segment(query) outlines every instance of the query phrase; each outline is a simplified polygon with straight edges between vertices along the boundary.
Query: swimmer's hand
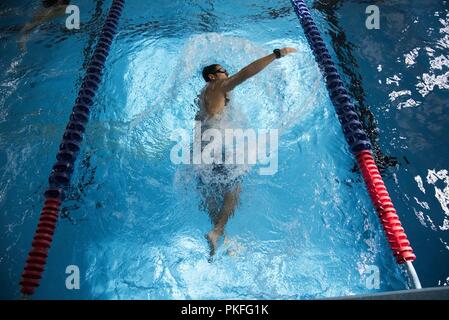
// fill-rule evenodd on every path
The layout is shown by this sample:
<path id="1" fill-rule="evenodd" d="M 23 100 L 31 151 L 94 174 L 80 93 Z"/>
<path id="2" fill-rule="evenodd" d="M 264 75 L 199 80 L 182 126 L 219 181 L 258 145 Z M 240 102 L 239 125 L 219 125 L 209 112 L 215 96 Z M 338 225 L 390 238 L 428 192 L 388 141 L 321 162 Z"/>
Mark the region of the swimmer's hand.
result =
<path id="1" fill-rule="evenodd" d="M 280 49 L 281 55 L 281 57 L 285 57 L 287 55 L 291 53 L 293 53 L 297 52 L 297 49 L 289 47 L 284 48 Z"/>

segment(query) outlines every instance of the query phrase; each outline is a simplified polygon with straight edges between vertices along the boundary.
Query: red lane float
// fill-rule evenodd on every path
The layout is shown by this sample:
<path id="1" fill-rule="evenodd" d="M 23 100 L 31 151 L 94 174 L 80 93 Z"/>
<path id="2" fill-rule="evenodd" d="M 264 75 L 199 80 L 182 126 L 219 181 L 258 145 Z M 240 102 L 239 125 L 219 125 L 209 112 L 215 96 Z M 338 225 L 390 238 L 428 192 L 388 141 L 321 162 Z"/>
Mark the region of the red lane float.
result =
<path id="1" fill-rule="evenodd" d="M 58 198 L 46 197 L 46 198 L 32 244 L 32 248 L 28 256 L 20 284 L 23 286 L 21 292 L 26 295 L 32 295 L 37 287 L 39 286 L 46 263 L 48 255 L 48 251 L 51 245 L 54 232 L 57 222 L 62 199 Z"/>
<path id="2" fill-rule="evenodd" d="M 364 150 L 355 155 L 367 188 L 373 204 L 379 216 L 381 222 L 394 255 L 398 263 L 404 263 L 407 261 L 414 261 L 416 258 L 411 247 L 393 204 L 377 166 L 370 150 Z"/>

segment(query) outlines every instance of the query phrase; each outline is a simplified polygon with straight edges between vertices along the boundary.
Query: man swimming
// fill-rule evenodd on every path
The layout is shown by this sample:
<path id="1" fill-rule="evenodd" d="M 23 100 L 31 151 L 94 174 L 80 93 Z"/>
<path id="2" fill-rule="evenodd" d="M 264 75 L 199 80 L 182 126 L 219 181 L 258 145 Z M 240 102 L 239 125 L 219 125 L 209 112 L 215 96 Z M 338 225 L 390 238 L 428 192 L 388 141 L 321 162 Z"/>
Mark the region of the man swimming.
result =
<path id="1" fill-rule="evenodd" d="M 285 48 L 281 49 L 275 49 L 272 54 L 268 55 L 253 62 L 239 71 L 236 75 L 229 76 L 227 71 L 221 65 L 217 64 L 209 65 L 203 69 L 202 75 L 207 84 L 203 89 L 199 97 L 199 110 L 196 116 L 196 120 L 201 122 L 202 128 L 206 129 L 215 128 L 220 128 L 223 116 L 226 111 L 230 99 L 229 94 L 234 88 L 261 71 L 275 60 L 297 51 L 295 48 Z M 229 171 L 233 169 L 229 165 L 218 163 L 212 164 L 210 173 L 217 178 L 204 182 L 203 180 L 201 187 L 204 199 L 204 203 L 213 224 L 213 229 L 206 235 L 210 248 L 210 256 L 212 257 L 216 252 L 218 240 L 224 233 L 225 226 L 229 218 L 234 212 L 237 205 L 241 189 L 239 179 Z"/>
<path id="2" fill-rule="evenodd" d="M 66 8 L 69 4 L 71 0 L 42 0 L 42 7 L 34 16 L 31 22 L 27 23 L 21 30 L 22 36 L 19 41 L 20 48 L 24 51 L 26 48 L 26 43 L 28 40 L 30 32 L 34 29 L 42 24 L 51 20 L 57 17 L 65 15 Z"/>

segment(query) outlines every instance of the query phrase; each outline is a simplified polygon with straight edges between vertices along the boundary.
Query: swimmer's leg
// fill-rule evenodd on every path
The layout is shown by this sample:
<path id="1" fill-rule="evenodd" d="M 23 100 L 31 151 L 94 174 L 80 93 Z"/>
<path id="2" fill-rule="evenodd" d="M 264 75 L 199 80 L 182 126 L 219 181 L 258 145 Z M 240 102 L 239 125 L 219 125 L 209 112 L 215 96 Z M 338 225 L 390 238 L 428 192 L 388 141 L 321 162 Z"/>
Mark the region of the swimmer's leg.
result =
<path id="1" fill-rule="evenodd" d="M 206 207 L 209 217 L 213 223 L 215 225 L 217 222 L 219 215 L 220 212 L 218 202 L 216 198 L 216 196 L 211 195 L 207 195 L 204 201 L 205 209 Z"/>
<path id="2" fill-rule="evenodd" d="M 21 35 L 18 41 L 19 46 L 22 52 L 26 51 L 26 43 L 28 42 L 30 35 L 31 31 L 38 25 L 35 25 L 31 23 L 27 23 L 22 29 L 20 32 Z"/>
<path id="3" fill-rule="evenodd" d="M 214 222 L 214 228 L 207 235 L 207 239 L 209 243 L 210 249 L 210 254 L 211 258 L 215 253 L 217 248 L 218 239 L 224 234 L 224 230 L 227 223 L 230 217 L 234 212 L 239 200 L 239 196 L 241 191 L 240 185 L 238 184 L 233 191 L 226 191 L 224 195 L 223 207 L 219 213 L 217 218 Z"/>
<path id="4" fill-rule="evenodd" d="M 23 51 L 26 51 L 26 44 L 28 41 L 30 37 L 30 33 L 43 22 L 44 22 L 46 16 L 49 9 L 44 8 L 46 9 L 40 9 L 34 16 L 31 22 L 26 23 L 20 32 L 21 37 L 18 41 L 20 49 Z"/>
<path id="5" fill-rule="evenodd" d="M 25 24 L 20 32 L 21 36 L 18 42 L 19 46 L 22 51 L 26 51 L 26 44 L 29 40 L 30 34 L 34 29 L 42 24 L 51 20 L 56 17 L 63 16 L 65 13 L 66 5 L 59 5 L 49 8 L 45 8 L 41 9 L 36 13 L 31 22 Z"/>

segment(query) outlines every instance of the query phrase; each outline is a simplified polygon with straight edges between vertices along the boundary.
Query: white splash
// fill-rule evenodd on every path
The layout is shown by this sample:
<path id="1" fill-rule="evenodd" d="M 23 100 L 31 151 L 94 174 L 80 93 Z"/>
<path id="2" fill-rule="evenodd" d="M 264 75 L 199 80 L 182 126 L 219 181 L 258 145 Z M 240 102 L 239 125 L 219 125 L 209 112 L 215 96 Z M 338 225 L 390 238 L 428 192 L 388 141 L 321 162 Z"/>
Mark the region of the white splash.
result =
<path id="1" fill-rule="evenodd" d="M 427 180 L 428 184 L 434 185 L 435 195 L 440 204 L 443 211 L 446 216 L 443 221 L 443 225 L 438 227 L 444 231 L 449 229 L 449 181 L 448 171 L 445 169 L 437 171 L 435 170 L 428 170 Z M 442 181 L 445 185 L 443 189 L 441 189 L 435 184 L 439 181 Z"/>
<path id="2" fill-rule="evenodd" d="M 428 73 L 423 73 L 422 76 L 416 78 L 420 81 L 415 85 L 420 94 L 424 97 L 432 91 L 433 91 L 436 86 L 439 89 L 449 89 L 449 72 L 444 73 L 440 74 L 435 74 L 435 70 L 443 70 L 443 68 L 449 67 L 449 58 L 444 55 L 440 55 L 435 57 L 435 50 L 431 48 L 427 47 L 425 48 L 428 58 L 429 56 L 430 69 Z M 449 14 L 447 14 L 445 18 L 440 18 L 439 21 L 443 26 L 439 29 L 440 34 L 443 34 L 441 38 L 437 41 L 437 46 L 444 48 L 449 48 Z"/>
<path id="3" fill-rule="evenodd" d="M 405 61 L 405 63 L 409 66 L 416 64 L 416 58 L 418 57 L 420 48 L 414 48 L 414 49 L 408 53 L 404 55 Z"/>
<path id="4" fill-rule="evenodd" d="M 442 67 L 448 67 L 449 65 L 449 58 L 444 55 L 442 55 L 435 57 L 436 58 L 430 60 L 430 65 L 432 69 L 436 69 L 441 70 L 444 68 Z"/>
<path id="5" fill-rule="evenodd" d="M 415 201 L 424 209 L 430 210 L 430 208 L 427 202 L 423 201 L 424 202 L 419 201 L 416 197 L 414 197 Z"/>
<path id="6" fill-rule="evenodd" d="M 423 184 L 422 178 L 418 175 L 416 176 L 414 177 L 416 178 L 414 178 L 418 185 L 418 188 L 425 194 L 426 192 L 424 187 Z"/>
<path id="7" fill-rule="evenodd" d="M 406 95 L 411 95 L 411 91 L 409 90 L 402 90 L 400 91 L 393 91 L 389 94 L 389 98 L 392 102 L 396 100 L 398 97 Z"/>
<path id="8" fill-rule="evenodd" d="M 397 109 L 400 110 L 404 108 L 419 107 L 417 106 L 421 105 L 421 102 L 415 100 L 410 98 L 407 101 L 399 103 L 397 106 Z"/>
<path id="9" fill-rule="evenodd" d="M 440 75 L 436 75 L 431 73 L 424 73 L 421 78 L 422 81 L 417 83 L 416 86 L 418 90 L 419 93 L 424 97 L 433 90 L 436 86 L 440 89 L 449 89 L 449 80 L 448 82 L 449 75 L 449 71 L 445 73 Z"/>
<path id="10" fill-rule="evenodd" d="M 391 84 L 396 84 L 396 86 L 399 86 L 399 82 L 401 79 L 398 75 L 394 75 L 394 76 L 386 78 L 386 84 L 390 85 Z"/>

